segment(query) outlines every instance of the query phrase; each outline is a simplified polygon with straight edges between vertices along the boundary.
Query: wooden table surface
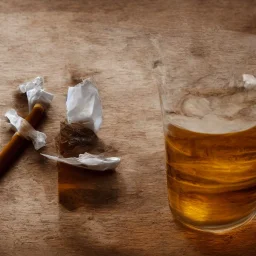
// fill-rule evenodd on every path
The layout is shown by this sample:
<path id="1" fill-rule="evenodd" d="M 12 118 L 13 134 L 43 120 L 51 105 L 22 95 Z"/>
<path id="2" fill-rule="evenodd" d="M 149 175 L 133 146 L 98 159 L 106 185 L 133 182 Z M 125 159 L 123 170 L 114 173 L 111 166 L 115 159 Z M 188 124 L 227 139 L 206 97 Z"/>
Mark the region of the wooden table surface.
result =
<path id="1" fill-rule="evenodd" d="M 1 147 L 7 143 L 12 134 L 6 131 L 3 115 L 11 106 L 25 116 L 28 112 L 27 105 L 15 92 L 18 84 L 39 75 L 44 76 L 46 89 L 54 93 L 55 97 L 47 118 L 41 128 L 47 135 L 47 145 L 41 152 L 55 154 L 55 138 L 59 131 L 59 124 L 65 117 L 65 99 L 68 86 L 75 84 L 82 78 L 93 76 L 100 91 L 104 112 L 104 123 L 98 135 L 105 143 L 113 148 L 116 155 L 122 158 L 121 165 L 114 174 L 94 180 L 95 187 L 91 198 L 85 197 L 82 207 L 71 209 L 58 203 L 58 171 L 55 163 L 44 160 L 31 146 L 22 157 L 0 182 L 0 256 L 28 255 L 71 255 L 121 255 L 149 256 L 168 255 L 173 256 L 180 255 L 193 256 L 206 255 L 251 256 L 256 254 L 256 220 L 234 232 L 223 235 L 204 234 L 185 229 L 174 221 L 168 206 L 164 160 L 164 148 L 159 100 L 156 86 L 151 76 L 150 47 L 148 35 L 158 33 L 171 42 L 167 50 L 178 51 L 184 42 L 188 43 L 200 30 L 199 19 L 204 18 L 204 26 L 210 30 L 213 36 L 219 33 L 223 34 L 224 45 L 228 46 L 230 37 L 236 39 L 229 44 L 238 44 L 237 56 L 242 59 L 245 54 L 242 44 L 251 45 L 250 72 L 256 71 L 256 0 L 204 1 L 199 0 L 169 1 L 133 0 L 129 1 L 101 0 L 88 1 L 82 0 L 34 0 L 2 0 L 0 4 L 0 63 Z M 205 54 L 204 41 L 191 40 L 191 56 L 199 57 Z"/>

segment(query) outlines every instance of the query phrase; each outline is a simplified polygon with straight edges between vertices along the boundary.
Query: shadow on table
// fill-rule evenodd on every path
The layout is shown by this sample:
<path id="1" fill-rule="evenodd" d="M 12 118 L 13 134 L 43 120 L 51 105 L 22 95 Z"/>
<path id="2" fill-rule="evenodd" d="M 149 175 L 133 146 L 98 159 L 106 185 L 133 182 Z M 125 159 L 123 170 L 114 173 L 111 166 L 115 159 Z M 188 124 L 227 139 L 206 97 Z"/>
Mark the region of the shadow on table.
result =
<path id="1" fill-rule="evenodd" d="M 204 255 L 215 256 L 238 256 L 242 255 L 245 256 L 256 255 L 256 240 L 255 242 L 256 234 L 255 221 L 252 221 L 244 226 L 233 231 L 228 232 L 223 234 L 218 234 L 206 233 L 198 231 L 189 230 L 185 227 L 178 223 L 177 224 L 180 229 L 185 229 L 183 233 L 186 239 L 187 239 L 192 243 L 196 250 Z"/>
<path id="2" fill-rule="evenodd" d="M 103 171 L 105 172 L 87 170 L 80 168 L 75 167 L 61 163 L 58 163 L 58 174 L 59 202 L 67 209 L 71 211 L 83 206 L 97 208 L 105 208 L 112 207 L 117 201 L 118 197 L 120 193 L 120 189 L 121 181 L 118 173 L 114 171 Z"/>
<path id="3" fill-rule="evenodd" d="M 142 252 L 131 249 L 119 249 L 117 245 L 108 245 L 95 242 L 97 241 L 92 241 L 77 233 L 73 233 L 72 235 L 70 234 L 67 236 L 62 236 L 60 237 L 61 241 L 65 248 L 65 254 L 63 255 L 74 255 L 79 256 L 77 255 L 99 256 L 132 256 L 141 256 L 146 255 Z"/>

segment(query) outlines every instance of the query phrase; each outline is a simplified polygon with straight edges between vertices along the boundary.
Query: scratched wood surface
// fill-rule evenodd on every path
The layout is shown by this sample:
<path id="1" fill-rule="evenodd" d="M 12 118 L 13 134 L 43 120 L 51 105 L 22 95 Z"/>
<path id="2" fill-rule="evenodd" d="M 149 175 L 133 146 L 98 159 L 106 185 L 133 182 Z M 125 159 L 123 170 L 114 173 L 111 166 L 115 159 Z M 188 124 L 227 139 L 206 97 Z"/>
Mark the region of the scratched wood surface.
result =
<path id="1" fill-rule="evenodd" d="M 58 178 L 56 165 L 43 159 L 31 146 L 0 182 L 0 256 L 27 255 L 86 255 L 90 256 L 99 255 L 153 255 L 183 255 L 190 256 L 211 255 L 232 256 L 256 254 L 256 220 L 235 232 L 223 235 L 203 234 L 185 229 L 174 221 L 168 207 L 164 161 L 164 149 L 159 101 L 156 88 L 151 75 L 151 48 L 148 38 L 149 34 L 160 33 L 164 39 L 170 41 L 167 51 L 178 52 L 184 43 L 190 52 L 187 58 L 200 58 L 207 55 L 211 43 L 217 37 L 223 40 L 218 46 L 234 57 L 234 64 L 246 63 L 249 68 L 248 72 L 256 73 L 256 0 L 213 1 L 190 0 L 178 1 L 134 1 L 97 0 L 93 1 L 43 0 L 2 0 L 0 4 L 0 67 L 1 147 L 10 139 L 11 133 L 6 131 L 3 114 L 10 107 L 16 108 L 22 115 L 27 115 L 27 103 L 15 94 L 16 88 L 19 83 L 39 75 L 44 76 L 46 88 L 56 95 L 46 120 L 40 128 L 49 136 L 47 145 L 42 152 L 56 154 L 54 138 L 58 135 L 60 122 L 65 119 L 65 99 L 68 86 L 77 83 L 81 78 L 93 76 L 99 89 L 104 109 L 104 122 L 98 137 L 113 148 L 116 155 L 122 157 L 122 162 L 116 173 L 105 177 L 93 178 L 92 197 L 84 196 L 82 206 L 75 209 L 58 204 L 58 193 L 57 186 Z M 202 28 L 204 32 L 204 40 L 197 40 Z M 180 68 L 178 62 L 176 68 Z"/>

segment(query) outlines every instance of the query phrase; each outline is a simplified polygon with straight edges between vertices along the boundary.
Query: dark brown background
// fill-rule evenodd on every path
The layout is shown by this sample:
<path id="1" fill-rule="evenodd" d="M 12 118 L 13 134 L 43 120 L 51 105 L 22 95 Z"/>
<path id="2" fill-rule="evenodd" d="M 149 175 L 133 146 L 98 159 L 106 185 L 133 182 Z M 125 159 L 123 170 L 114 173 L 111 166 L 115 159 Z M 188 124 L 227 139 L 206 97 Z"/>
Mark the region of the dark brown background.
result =
<path id="1" fill-rule="evenodd" d="M 8 108 L 13 107 L 23 114 L 27 114 L 27 104 L 15 95 L 16 86 L 21 82 L 39 75 L 44 76 L 46 81 L 45 87 L 50 91 L 55 93 L 55 99 L 42 128 L 48 137 L 48 146 L 42 150 L 46 153 L 55 153 L 54 139 L 59 132 L 59 122 L 65 118 L 65 100 L 67 87 L 88 76 L 93 76 L 97 83 L 103 103 L 104 113 L 104 122 L 99 135 L 106 143 L 115 149 L 116 155 L 122 157 L 122 163 L 115 174 L 93 181 L 96 185 L 93 195 L 83 206 L 73 211 L 58 204 L 57 181 L 57 170 L 56 165 L 43 159 L 32 147 L 27 150 L 21 159 L 0 182 L 0 255 L 50 255 L 122 255 L 168 255 L 172 256 L 181 255 L 191 256 L 208 255 L 256 255 L 256 221 L 232 233 L 216 236 L 187 230 L 175 223 L 168 208 L 164 161 L 164 149 L 159 101 L 156 87 L 151 76 L 150 47 L 147 35 L 158 33 L 171 42 L 168 49 L 175 51 L 185 42 L 189 42 L 191 56 L 204 56 L 208 41 L 189 40 L 197 37 L 200 30 L 200 18 L 204 18 L 204 26 L 208 28 L 213 37 L 221 32 L 227 40 L 231 34 L 235 41 L 225 42 L 226 46 L 240 42 L 237 52 L 238 59 L 244 56 L 243 44 L 252 47 L 250 51 L 255 53 L 256 27 L 256 1 L 252 0 L 216 1 L 212 0 L 158 1 L 122 1 L 44 0 L 38 1 L 3 0 L 0 4 L 0 93 L 1 117 Z M 6 132 L 2 120 L 1 129 L 1 147 L 10 139 L 11 133 Z M 251 73 L 256 70 L 255 54 L 250 57 Z"/>

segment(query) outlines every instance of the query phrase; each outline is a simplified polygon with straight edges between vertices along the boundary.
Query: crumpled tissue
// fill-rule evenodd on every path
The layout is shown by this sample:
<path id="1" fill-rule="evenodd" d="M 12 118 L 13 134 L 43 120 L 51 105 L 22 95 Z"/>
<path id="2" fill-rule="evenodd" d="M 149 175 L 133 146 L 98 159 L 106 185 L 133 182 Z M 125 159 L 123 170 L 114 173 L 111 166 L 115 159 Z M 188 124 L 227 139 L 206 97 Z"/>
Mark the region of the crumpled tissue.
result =
<path id="1" fill-rule="evenodd" d="M 19 85 L 19 89 L 21 93 L 26 93 L 27 95 L 28 103 L 29 107 L 29 111 L 30 113 L 34 105 L 38 103 L 44 106 L 45 108 L 48 107 L 53 99 L 53 94 L 47 92 L 43 89 L 44 83 L 44 81 L 42 77 L 37 77 L 31 81 L 23 83 L 24 84 Z"/>
<path id="2" fill-rule="evenodd" d="M 39 89 L 35 88 L 28 91 L 27 90 L 27 94 L 29 109 L 29 111 L 30 113 L 35 104 L 39 104 L 38 103 L 44 106 L 45 108 L 49 106 L 51 103 L 53 99 L 53 94 L 47 92 L 42 89 Z"/>
<path id="3" fill-rule="evenodd" d="M 9 120 L 12 126 L 12 129 L 17 132 L 26 139 L 29 140 L 31 140 L 33 144 L 35 149 L 37 150 L 41 148 L 46 145 L 46 140 L 47 136 L 43 133 L 35 130 L 26 120 L 19 116 L 15 110 L 13 109 L 9 109 L 5 114 L 5 118 L 6 116 Z"/>
<path id="4" fill-rule="evenodd" d="M 68 87 L 68 92 L 66 104 L 67 114 L 67 120 L 69 124 L 74 123 L 83 123 L 85 127 L 86 127 L 96 132 L 98 131 L 102 123 L 102 107 L 99 95 L 98 90 L 89 78 L 80 83 L 73 87 Z"/>
<path id="5" fill-rule="evenodd" d="M 42 155 L 49 159 L 71 165 L 84 168 L 87 169 L 99 171 L 113 170 L 117 167 L 120 162 L 120 158 L 116 157 L 106 157 L 98 155 L 94 155 L 87 153 L 83 153 L 85 154 L 79 154 L 79 157 L 72 157 L 66 158 L 48 155 L 46 154 L 40 154 Z"/>
<path id="6" fill-rule="evenodd" d="M 37 77 L 31 81 L 29 81 L 19 85 L 18 87 L 20 92 L 23 93 L 25 93 L 30 90 L 35 88 L 42 89 L 43 87 L 44 81 L 42 77 L 39 76 Z"/>

